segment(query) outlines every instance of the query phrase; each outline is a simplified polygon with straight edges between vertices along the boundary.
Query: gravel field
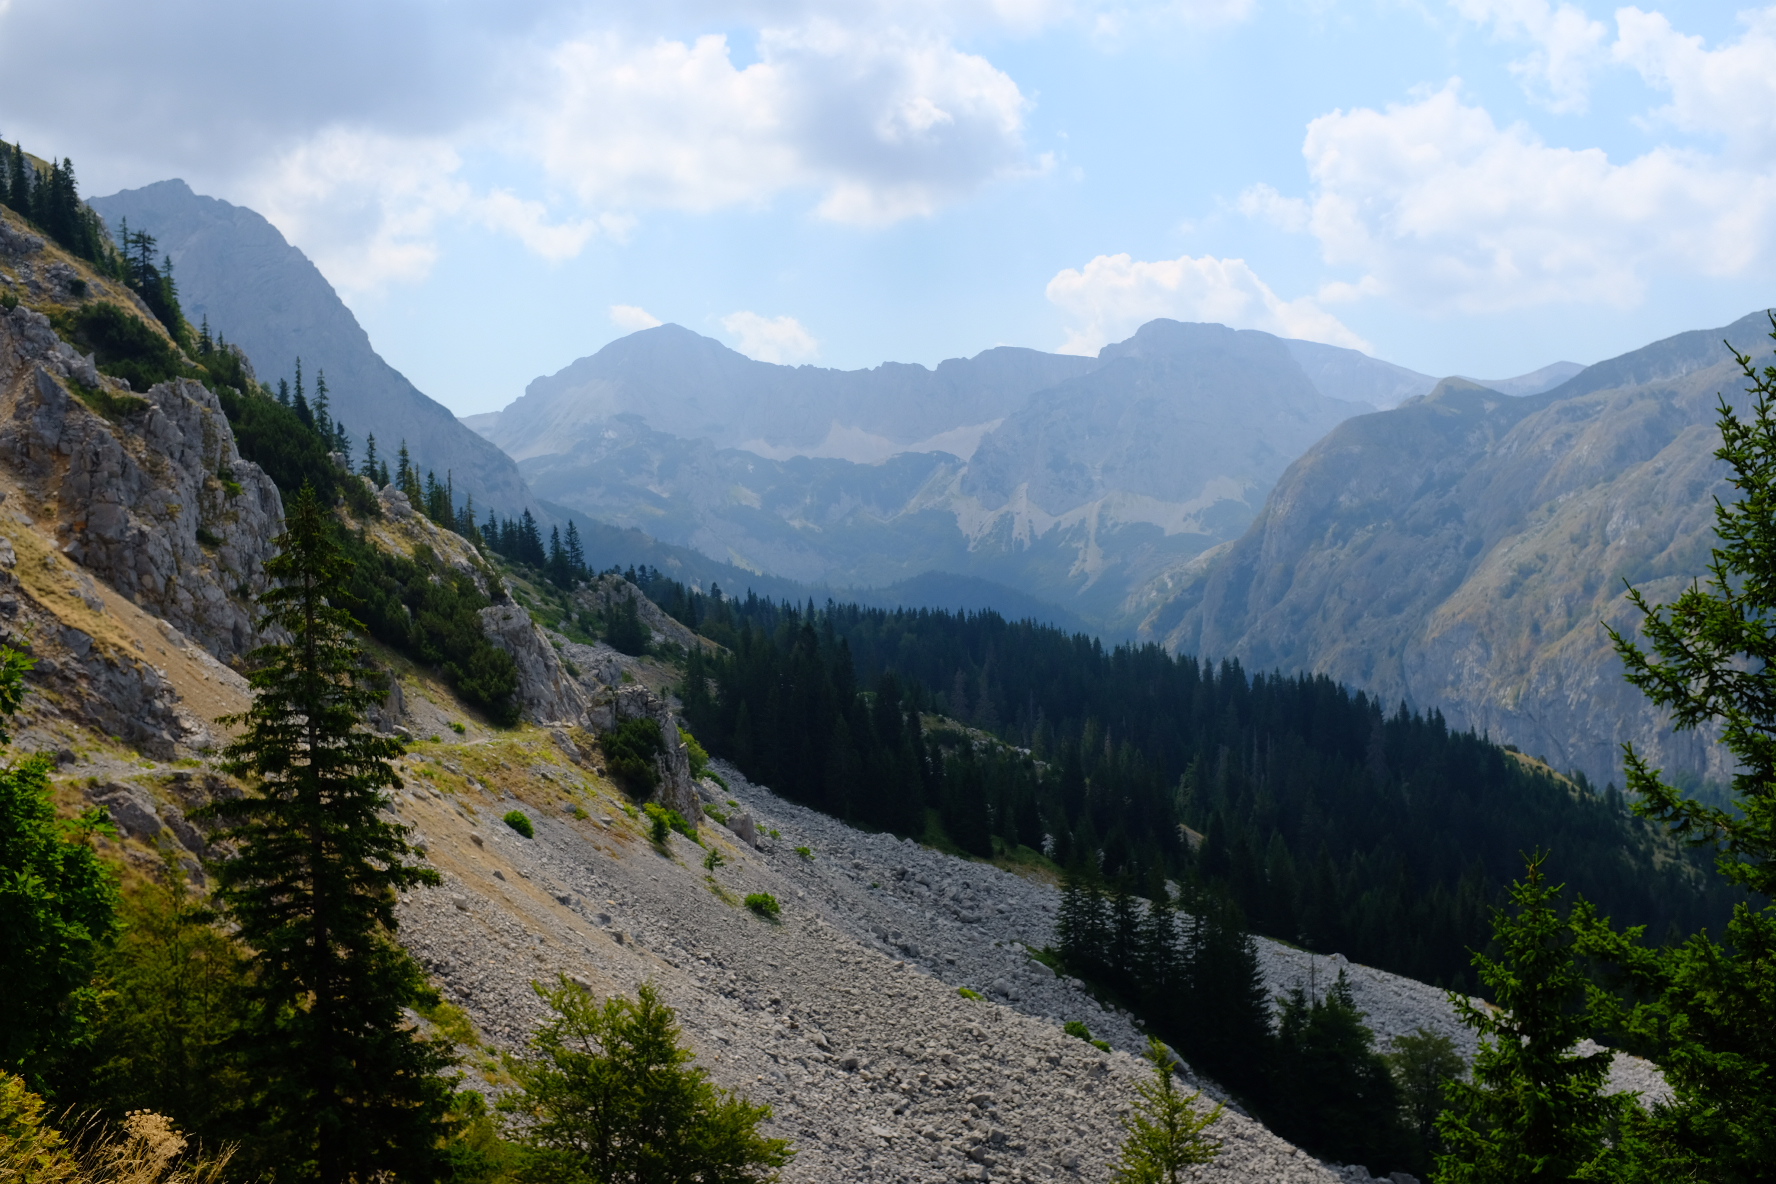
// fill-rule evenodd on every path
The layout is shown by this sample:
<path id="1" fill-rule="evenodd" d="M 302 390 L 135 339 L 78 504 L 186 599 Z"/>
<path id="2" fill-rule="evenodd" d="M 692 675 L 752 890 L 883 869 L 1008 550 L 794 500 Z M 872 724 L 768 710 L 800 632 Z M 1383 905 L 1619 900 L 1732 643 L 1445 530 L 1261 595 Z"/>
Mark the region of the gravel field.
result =
<path id="1" fill-rule="evenodd" d="M 595 993 L 628 992 L 651 980 L 673 1008 L 712 1079 L 774 1106 L 773 1131 L 798 1149 L 785 1181 L 1108 1180 L 1134 1085 L 1148 1069 L 1135 1056 L 1146 1044 L 1128 1016 L 1101 1008 L 1080 985 L 1056 976 L 1024 950 L 1049 943 L 1060 894 L 1051 886 L 843 824 L 780 799 L 721 764 L 733 826 L 749 814 L 762 837 L 756 849 L 710 819 L 700 834 L 727 862 L 711 874 L 701 865 L 706 850 L 675 834 L 663 855 L 603 789 L 564 757 L 539 773 L 565 797 L 548 808 L 504 796 L 495 785 L 441 794 L 411 770 L 397 813 L 419 828 L 446 883 L 404 899 L 401 936 L 496 1049 L 515 1049 L 546 1016 L 530 982 L 565 973 Z M 1212 1181 L 1366 1180 L 1367 1172 L 1319 1163 L 1231 1109 L 1213 1129 L 1225 1142 L 1221 1157 L 1196 1177 Z M 1472 1045 L 1440 991 L 1368 968 L 1346 965 L 1357 1000 L 1382 1040 L 1424 1025 Z M 1274 990 L 1335 978 L 1342 961 L 1261 941 L 1265 975 Z M 781 920 L 767 923 L 739 905 L 752 892 L 770 892 L 782 902 Z M 537 836 L 524 840 L 497 819 L 516 804 L 531 813 Z M 1114 1049 L 1107 1054 L 1062 1033 L 1061 1024 L 1077 1018 Z M 569 816 L 569 803 L 582 803 L 587 818 Z"/>

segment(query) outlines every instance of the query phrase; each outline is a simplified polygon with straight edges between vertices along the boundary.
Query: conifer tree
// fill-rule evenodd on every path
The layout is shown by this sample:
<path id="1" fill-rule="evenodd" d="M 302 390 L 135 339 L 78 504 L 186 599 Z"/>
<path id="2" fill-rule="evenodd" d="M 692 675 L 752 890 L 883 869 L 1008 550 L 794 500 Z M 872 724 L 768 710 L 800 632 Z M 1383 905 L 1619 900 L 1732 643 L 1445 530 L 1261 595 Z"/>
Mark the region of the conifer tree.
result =
<path id="1" fill-rule="evenodd" d="M 1572 932 L 1555 907 L 1561 888 L 1548 883 L 1542 871 L 1543 855 L 1530 857 L 1524 879 L 1511 889 L 1511 910 L 1496 913 L 1495 937 L 1503 952 L 1498 960 L 1477 953 L 1474 960 L 1500 1011 L 1476 1007 L 1466 996 L 1452 992 L 1450 998 L 1464 1022 L 1482 1036 L 1470 1079 L 1449 1084 L 1450 1107 L 1436 1122 L 1446 1150 L 1436 1159 L 1438 1184 L 1494 1184 L 1498 1181 L 1565 1183 L 1593 1163 L 1631 1100 L 1602 1093 L 1612 1055 L 1606 1050 L 1580 1056 L 1574 1048 L 1592 1027 L 1586 1005 L 1588 980 L 1574 959 Z"/>
<path id="2" fill-rule="evenodd" d="M 328 389 L 323 370 L 317 371 L 315 385 L 316 394 L 311 406 L 314 421 L 323 441 L 330 449 L 337 450 L 338 444 L 328 398 Z"/>
<path id="3" fill-rule="evenodd" d="M 564 538 L 564 546 L 566 554 L 566 561 L 571 574 L 571 579 L 576 581 L 585 578 L 587 573 L 585 556 L 580 535 L 573 519 L 569 518 Z"/>
<path id="4" fill-rule="evenodd" d="M 1153 1068 L 1156 1079 L 1136 1086 L 1139 1099 L 1124 1124 L 1128 1134 L 1112 1176 L 1116 1184 L 1180 1184 L 1188 1168 L 1212 1162 L 1218 1156 L 1222 1141 L 1202 1133 L 1222 1116 L 1222 1104 L 1199 1111 L 1200 1092 L 1184 1095 L 1175 1086 L 1171 1052 L 1159 1039 L 1150 1037 L 1145 1057 Z"/>
<path id="5" fill-rule="evenodd" d="M 15 144 L 12 149 L 9 167 L 9 180 L 6 202 L 17 214 L 29 218 L 31 210 L 31 183 L 33 179 L 33 172 L 21 147 Z"/>
<path id="6" fill-rule="evenodd" d="M 440 1074 L 452 1061 L 445 1044 L 418 1036 L 403 1010 L 435 1000 L 422 971 L 394 941 L 396 892 L 438 880 L 436 873 L 413 861 L 406 828 L 385 819 L 386 790 L 400 785 L 392 765 L 403 746 L 364 727 L 365 714 L 386 695 L 386 682 L 353 639 L 361 625 L 331 601 L 344 591 L 350 568 L 334 538 L 332 520 L 309 485 L 292 501 L 278 556 L 265 565 L 273 585 L 259 597 L 266 633 L 287 638 L 252 653 L 254 703 L 230 722 L 242 730 L 226 751 L 230 771 L 249 782 L 245 796 L 217 801 L 207 811 L 223 825 L 217 839 L 230 854 L 215 865 L 218 900 L 251 953 L 253 982 L 245 1045 L 255 1090 L 248 1107 L 266 1153 L 260 1170 L 279 1178 L 335 1184 L 379 1176 L 430 1180 L 437 1169 L 451 1091 Z"/>
<path id="7" fill-rule="evenodd" d="M 1659 1064 L 1675 1095 L 1667 1105 L 1630 1113 L 1629 1129 L 1606 1156 L 1613 1179 L 1638 1182 L 1693 1178 L 1735 1184 L 1766 1180 L 1776 1157 L 1776 906 L 1776 732 L 1776 365 L 1759 366 L 1728 343 L 1747 381 L 1748 419 L 1722 399 L 1719 405 L 1720 450 L 1736 499 L 1716 499 L 1716 534 L 1708 581 L 1694 584 L 1670 605 L 1654 608 L 1632 587 L 1629 600 L 1644 613 L 1645 649 L 1622 633 L 1610 634 L 1632 683 L 1669 714 L 1679 731 L 1715 726 L 1735 765 L 1730 806 L 1706 805 L 1666 782 L 1631 746 L 1625 746 L 1627 780 L 1637 813 L 1665 824 L 1672 834 L 1694 846 L 1715 848 L 1719 873 L 1755 898 L 1735 905 L 1719 942 L 1705 932 L 1659 949 L 1645 946 L 1643 926 L 1620 932 L 1584 901 L 1573 911 L 1579 949 L 1613 971 L 1591 1002 L 1603 1029 L 1630 1038 Z"/>
<path id="8" fill-rule="evenodd" d="M 372 482 L 376 482 L 380 474 L 379 463 L 374 433 L 367 433 L 366 440 L 366 455 L 360 470 L 361 475 Z"/>

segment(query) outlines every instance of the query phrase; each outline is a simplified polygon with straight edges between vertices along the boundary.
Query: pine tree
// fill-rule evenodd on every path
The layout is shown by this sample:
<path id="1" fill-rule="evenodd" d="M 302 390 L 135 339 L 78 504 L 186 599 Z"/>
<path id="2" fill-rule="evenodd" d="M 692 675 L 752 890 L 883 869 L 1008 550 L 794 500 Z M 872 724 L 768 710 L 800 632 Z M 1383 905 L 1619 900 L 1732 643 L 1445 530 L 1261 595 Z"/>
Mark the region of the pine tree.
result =
<path id="1" fill-rule="evenodd" d="M 360 470 L 361 475 L 372 482 L 376 482 L 380 475 L 379 463 L 374 433 L 367 433 L 366 440 L 366 455 Z"/>
<path id="2" fill-rule="evenodd" d="M 580 535 L 573 519 L 569 518 L 564 538 L 564 546 L 566 553 L 566 559 L 572 582 L 584 579 L 587 574 L 586 562 Z"/>
<path id="3" fill-rule="evenodd" d="M 324 443 L 332 450 L 338 450 L 338 444 L 328 398 L 328 389 L 323 370 L 317 371 L 315 383 L 316 394 L 311 406 L 314 421 Z"/>
<path id="4" fill-rule="evenodd" d="M 406 828 L 386 820 L 387 790 L 400 784 L 392 765 L 403 745 L 364 728 L 365 713 L 386 695 L 386 681 L 356 645 L 360 624 L 330 601 L 345 588 L 350 566 L 333 537 L 330 517 L 309 485 L 292 501 L 278 556 L 265 565 L 273 585 L 260 596 L 263 630 L 289 640 L 262 646 L 251 655 L 254 701 L 247 712 L 228 721 L 242 730 L 226 751 L 231 772 L 249 781 L 249 793 L 206 808 L 224 826 L 217 839 L 229 855 L 215 865 L 218 900 L 252 954 L 253 982 L 245 1045 L 256 1090 L 249 1107 L 267 1154 L 259 1169 L 283 1179 L 333 1183 L 388 1174 L 405 1179 L 429 1179 L 437 1170 L 451 1092 L 441 1073 L 452 1062 L 446 1044 L 418 1036 L 403 1011 L 435 1000 L 422 971 L 394 940 L 396 892 L 439 880 L 436 873 L 412 861 Z"/>
<path id="5" fill-rule="evenodd" d="M 1333 1161 L 1365 1164 L 1381 1172 L 1398 1168 L 1411 1151 L 1401 1120 L 1401 1093 L 1381 1056 L 1373 1048 L 1373 1035 L 1356 1006 L 1346 973 L 1342 970 L 1324 998 L 1310 1000 L 1298 986 L 1286 999 L 1280 1019 L 1271 1086 L 1273 1120 L 1279 1132 Z"/>
<path id="6" fill-rule="evenodd" d="M 1150 1037 L 1145 1057 L 1154 1069 L 1155 1080 L 1136 1086 L 1139 1099 L 1124 1124 L 1128 1134 L 1112 1176 L 1116 1184 L 1179 1184 L 1188 1168 L 1212 1162 L 1220 1152 L 1221 1140 L 1202 1133 L 1222 1116 L 1222 1104 L 1199 1110 L 1200 1092 L 1184 1095 L 1175 1086 L 1171 1051 L 1156 1038 Z"/>
<path id="7" fill-rule="evenodd" d="M 1436 1160 L 1439 1184 L 1492 1184 L 1496 1181 L 1566 1182 L 1594 1161 L 1631 1100 L 1602 1093 L 1612 1055 L 1607 1050 L 1579 1056 L 1573 1049 L 1592 1027 L 1586 1006 L 1588 980 L 1575 962 L 1571 930 L 1554 908 L 1561 888 L 1546 883 L 1539 854 L 1529 859 L 1525 877 L 1511 889 L 1511 910 L 1496 913 L 1495 938 L 1502 950 L 1500 959 L 1474 955 L 1482 980 L 1491 988 L 1498 1012 L 1474 1006 L 1465 995 L 1450 993 L 1451 1001 L 1465 1023 L 1482 1035 L 1470 1080 L 1450 1083 L 1450 1107 L 1436 1123 L 1447 1150 Z"/>
<path id="8" fill-rule="evenodd" d="M 9 181 L 6 201 L 8 205 L 22 216 L 29 218 L 31 209 L 31 184 L 34 172 L 31 168 L 21 147 L 14 144 L 9 165 Z"/>
<path id="9" fill-rule="evenodd" d="M 1675 1094 L 1669 1104 L 1630 1114 L 1630 1127 L 1607 1156 L 1614 1178 L 1626 1181 L 1702 1179 L 1728 1184 L 1767 1180 L 1776 1156 L 1776 906 L 1776 743 L 1776 498 L 1776 364 L 1758 368 L 1750 355 L 1733 350 L 1751 395 L 1748 421 L 1721 399 L 1718 425 L 1735 500 L 1715 500 L 1716 535 L 1708 582 L 1695 584 L 1670 605 L 1655 609 L 1633 588 L 1629 599 L 1642 611 L 1647 650 L 1612 630 L 1628 679 L 1683 730 L 1714 726 L 1734 758 L 1733 803 L 1717 807 L 1687 797 L 1626 746 L 1627 781 L 1638 814 L 1664 823 L 1673 835 L 1695 846 L 1714 847 L 1721 876 L 1761 898 L 1761 907 L 1737 903 L 1718 943 L 1706 931 L 1660 948 L 1647 948 L 1642 927 L 1620 932 L 1583 901 L 1573 912 L 1579 950 L 1613 970 L 1615 990 L 1593 992 L 1592 1004 L 1605 1029 L 1629 1037 L 1659 1064 Z"/>

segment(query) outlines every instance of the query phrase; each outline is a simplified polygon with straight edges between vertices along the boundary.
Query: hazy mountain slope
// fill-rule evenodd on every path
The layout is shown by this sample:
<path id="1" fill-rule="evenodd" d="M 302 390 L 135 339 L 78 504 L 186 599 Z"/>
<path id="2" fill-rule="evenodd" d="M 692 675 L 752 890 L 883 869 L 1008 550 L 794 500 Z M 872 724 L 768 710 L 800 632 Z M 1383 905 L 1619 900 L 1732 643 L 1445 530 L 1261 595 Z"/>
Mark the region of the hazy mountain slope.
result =
<path id="1" fill-rule="evenodd" d="M 512 514 L 535 504 L 511 460 L 418 390 L 376 353 L 364 331 L 321 273 L 265 219 L 249 209 L 194 194 L 183 181 L 172 180 L 95 199 L 88 203 L 113 227 L 126 217 L 132 228 L 152 233 L 173 261 L 181 299 L 193 324 L 207 316 L 211 329 L 244 349 L 263 379 L 290 376 L 300 355 L 309 382 L 325 371 L 334 417 L 345 422 L 360 456 L 365 436 L 373 433 L 390 459 L 403 438 L 419 466 L 453 475 L 458 495 L 472 494 L 478 506 L 492 506 Z"/>
<path id="2" fill-rule="evenodd" d="M 1327 397 L 1370 404 L 1379 408 L 1391 407 L 1408 398 L 1428 393 L 1436 385 L 1437 379 L 1372 357 L 1355 350 L 1302 340 L 1287 340 L 1288 348 L 1316 388 Z"/>
<path id="3" fill-rule="evenodd" d="M 1314 670 L 1420 708 L 1440 706 L 1456 727 L 1474 727 L 1601 781 L 1619 778 L 1619 744 L 1630 739 L 1669 769 L 1720 776 L 1719 754 L 1694 735 L 1672 736 L 1638 693 L 1626 686 L 1598 622 L 1631 623 L 1620 593 L 1624 577 L 1663 602 L 1702 571 L 1712 540 L 1712 495 L 1724 493 L 1713 424 L 1716 392 L 1734 395 L 1744 383 L 1720 339 L 1768 354 L 1767 321 L 1760 313 L 1721 330 L 1683 334 L 1597 365 L 1543 395 L 1514 399 L 1459 380 L 1444 382 L 1431 396 L 1344 423 L 1290 467 L 1250 530 L 1236 542 L 1166 577 L 1167 592 L 1142 629 L 1180 651 L 1240 658 L 1253 666 Z"/>
<path id="4" fill-rule="evenodd" d="M 629 527 L 742 567 L 813 584 L 852 588 L 888 584 L 935 569 L 1009 586 L 1112 630 L 1128 619 L 1124 599 L 1157 573 L 1241 531 L 1287 463 L 1338 421 L 1365 408 L 1321 395 L 1282 340 L 1266 334 L 1156 320 L 1128 341 L 1085 360 L 1004 348 L 937 368 L 891 367 L 852 373 L 764 365 L 674 326 L 627 337 L 552 379 L 540 380 L 486 431 L 526 456 L 521 467 L 539 496 L 591 518 Z M 721 443 L 761 431 L 788 406 L 805 424 L 834 422 L 794 408 L 811 390 L 822 407 L 877 406 L 881 415 L 901 415 L 901 435 L 993 417 L 977 449 L 896 453 L 874 464 L 802 455 L 775 459 Z M 716 424 L 695 437 L 677 424 Z M 857 428 L 892 429 L 879 418 Z"/>
<path id="5" fill-rule="evenodd" d="M 1012 348 L 991 349 L 973 358 L 947 360 L 934 369 L 892 362 L 860 372 L 774 365 L 751 360 L 708 338 L 671 324 L 629 335 L 552 375 L 532 381 L 524 395 L 493 417 L 475 417 L 475 426 L 517 459 L 570 451 L 595 436 L 603 420 L 625 414 L 639 415 L 656 431 L 712 441 L 717 447 L 744 447 L 768 456 L 818 455 L 870 462 L 920 443 L 966 454 L 963 442 L 931 439 L 1004 417 L 1032 392 L 1096 367 L 1097 360 Z"/>

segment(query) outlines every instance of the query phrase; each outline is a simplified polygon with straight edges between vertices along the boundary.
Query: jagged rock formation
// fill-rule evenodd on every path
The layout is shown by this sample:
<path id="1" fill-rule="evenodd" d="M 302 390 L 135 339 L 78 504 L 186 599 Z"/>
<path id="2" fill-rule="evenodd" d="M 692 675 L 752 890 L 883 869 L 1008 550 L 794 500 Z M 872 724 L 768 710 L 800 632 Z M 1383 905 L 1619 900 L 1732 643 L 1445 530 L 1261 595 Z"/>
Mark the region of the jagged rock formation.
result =
<path id="1" fill-rule="evenodd" d="M 22 306 L 6 315 L 0 331 L 0 462 L 56 520 L 54 528 L 67 555 L 133 600 L 226 658 L 242 654 L 255 643 L 250 598 L 264 586 L 261 567 L 281 526 L 281 501 L 269 476 L 239 456 L 220 404 L 206 388 L 187 379 L 156 385 L 113 423 L 70 394 L 65 382 L 98 389 L 104 385 L 90 363 L 56 338 L 46 318 Z"/>
<path id="2" fill-rule="evenodd" d="M 418 466 L 452 476 L 458 496 L 472 495 L 477 505 L 512 515 L 538 507 L 510 459 L 460 423 L 445 407 L 424 395 L 376 353 L 362 328 L 319 271 L 265 219 L 251 210 L 193 193 L 183 181 L 171 180 L 89 201 L 111 227 L 126 217 L 133 229 L 153 233 L 174 264 L 186 313 L 193 324 L 207 316 L 212 329 L 243 348 L 263 376 L 289 376 L 299 355 L 311 382 L 317 372 L 326 371 L 334 417 L 344 421 L 361 451 L 366 434 L 375 434 L 381 451 L 391 457 L 404 438 Z"/>
<path id="3" fill-rule="evenodd" d="M 1768 358 L 1770 324 L 1760 313 L 1722 329 L 1684 334 L 1592 367 L 1546 394 L 1516 399 L 1455 379 L 1397 409 L 1346 421 L 1292 465 L 1245 536 L 1160 580 L 1143 633 L 1177 651 L 1213 658 L 1237 657 L 1253 668 L 1315 671 L 1370 691 L 1386 703 L 1441 709 L 1458 729 L 1471 727 L 1603 783 L 1620 779 L 1620 744 L 1627 740 L 1668 771 L 1722 779 L 1728 772 L 1719 749 L 1697 733 L 1674 734 L 1638 692 L 1626 685 L 1599 620 L 1631 631 L 1637 620 L 1622 598 L 1623 579 L 1643 589 L 1655 604 L 1671 600 L 1704 571 L 1713 539 L 1713 495 L 1728 496 L 1717 460 L 1716 395 L 1734 396 L 1745 384 L 1721 340 Z"/>
<path id="4" fill-rule="evenodd" d="M 634 604 L 639 618 L 650 631 L 652 644 L 670 643 L 688 649 L 708 645 L 706 641 L 661 609 L 633 584 L 616 574 L 605 574 L 575 588 L 574 601 L 583 610 L 608 613 L 615 604 L 622 602 Z"/>
<path id="5" fill-rule="evenodd" d="M 491 641 L 512 656 L 518 671 L 518 699 L 525 717 L 541 723 L 579 722 L 585 718 L 587 707 L 586 693 L 565 671 L 547 637 L 520 605 L 509 602 L 482 608 L 480 615 L 483 631 Z"/>

